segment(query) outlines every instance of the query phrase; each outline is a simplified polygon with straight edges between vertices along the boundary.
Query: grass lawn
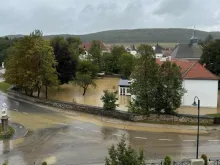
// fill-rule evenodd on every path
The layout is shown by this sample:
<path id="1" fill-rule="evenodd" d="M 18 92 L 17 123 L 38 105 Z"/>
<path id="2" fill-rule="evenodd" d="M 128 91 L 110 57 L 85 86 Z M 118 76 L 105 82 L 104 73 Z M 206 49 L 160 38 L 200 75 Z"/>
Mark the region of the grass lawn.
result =
<path id="1" fill-rule="evenodd" d="M 6 135 L 2 135 L 1 132 L 1 124 L 0 126 L 0 140 L 8 139 L 13 136 L 14 132 L 15 132 L 13 128 L 9 126 L 8 129 L 8 133 Z"/>
<path id="2" fill-rule="evenodd" d="M 220 117 L 220 113 L 215 113 L 217 114 L 208 114 L 209 116 L 216 117 Z"/>
<path id="3" fill-rule="evenodd" d="M 8 88 L 12 85 L 9 84 L 4 82 L 0 82 L 0 91 L 5 92 L 6 93 Z"/>

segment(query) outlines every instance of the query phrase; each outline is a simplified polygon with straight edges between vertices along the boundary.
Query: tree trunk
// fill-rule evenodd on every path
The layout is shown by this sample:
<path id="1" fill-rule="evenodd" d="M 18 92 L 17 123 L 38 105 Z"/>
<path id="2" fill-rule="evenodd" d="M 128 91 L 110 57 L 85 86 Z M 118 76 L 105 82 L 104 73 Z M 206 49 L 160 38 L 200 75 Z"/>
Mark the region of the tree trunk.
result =
<path id="1" fill-rule="evenodd" d="M 82 89 L 84 89 L 83 92 L 83 97 L 85 95 L 87 88 L 86 86 L 85 88 Z"/>
<path id="2" fill-rule="evenodd" d="M 40 86 L 39 88 L 38 86 L 38 98 L 39 98 L 41 90 Z"/>
<path id="3" fill-rule="evenodd" d="M 48 94 L 48 90 L 47 92 L 48 89 L 47 88 L 49 87 L 45 86 L 45 95 L 47 100 Z"/>

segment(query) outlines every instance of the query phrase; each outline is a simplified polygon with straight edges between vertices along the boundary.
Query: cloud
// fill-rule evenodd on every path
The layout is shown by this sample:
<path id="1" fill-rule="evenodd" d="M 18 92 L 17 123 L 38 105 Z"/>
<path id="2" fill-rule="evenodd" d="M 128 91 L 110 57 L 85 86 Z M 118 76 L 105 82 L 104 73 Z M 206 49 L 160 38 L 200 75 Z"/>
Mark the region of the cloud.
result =
<path id="1" fill-rule="evenodd" d="M 14 0 L 0 0 L 5 5 L 0 5 L 0 35 L 17 34 L 28 34 L 35 29 L 40 29 L 46 34 L 68 33 L 71 34 L 82 34 L 113 29 L 150 28 L 170 28 L 174 27 L 191 28 L 195 25 L 197 29 L 206 30 L 220 30 L 220 13 L 218 7 L 220 4 L 220 0 L 213 0 L 209 1 L 203 0 L 119 0 L 63 0 L 24 0 L 20 1 Z"/>

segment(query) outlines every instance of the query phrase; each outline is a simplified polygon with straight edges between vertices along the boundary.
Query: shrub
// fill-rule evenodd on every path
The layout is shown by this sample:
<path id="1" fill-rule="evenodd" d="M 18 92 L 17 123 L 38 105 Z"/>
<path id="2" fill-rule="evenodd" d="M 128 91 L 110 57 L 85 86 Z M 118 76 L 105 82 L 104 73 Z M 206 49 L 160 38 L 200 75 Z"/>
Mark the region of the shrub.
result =
<path id="1" fill-rule="evenodd" d="M 6 161 L 1 165 L 8 165 L 8 161 Z"/>
<path id="2" fill-rule="evenodd" d="M 170 156 L 166 156 L 164 159 L 164 165 L 171 165 L 172 160 Z"/>
<path id="3" fill-rule="evenodd" d="M 47 165 L 47 162 L 43 162 L 42 165 Z"/>
<path id="4" fill-rule="evenodd" d="M 12 127 L 8 126 L 8 132 L 6 134 L 2 135 L 4 134 L 1 134 L 2 129 L 1 131 L 1 123 L 0 125 L 0 139 L 8 139 L 13 136 L 14 132 L 14 129 Z"/>
<path id="5" fill-rule="evenodd" d="M 203 154 L 202 153 L 201 157 L 204 161 L 204 165 L 208 165 L 208 160 L 207 155 Z"/>
<path id="6" fill-rule="evenodd" d="M 103 108 L 106 110 L 115 110 L 118 105 L 116 104 L 115 104 L 118 99 L 116 98 L 116 94 L 113 92 L 107 91 L 109 90 L 104 90 L 103 93 L 104 91 L 104 96 L 101 97 L 101 99 L 103 103 Z"/>

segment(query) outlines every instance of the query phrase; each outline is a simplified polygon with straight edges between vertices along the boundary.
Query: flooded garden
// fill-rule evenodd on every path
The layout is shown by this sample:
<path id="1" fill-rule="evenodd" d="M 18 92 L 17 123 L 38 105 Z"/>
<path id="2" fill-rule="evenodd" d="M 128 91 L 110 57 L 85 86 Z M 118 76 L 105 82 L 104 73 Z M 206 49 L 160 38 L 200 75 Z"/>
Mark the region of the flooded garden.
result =
<path id="1" fill-rule="evenodd" d="M 76 103 L 89 105 L 98 106 L 102 107 L 103 105 L 102 101 L 100 99 L 103 94 L 103 90 L 108 90 L 113 92 L 117 91 L 117 95 L 118 99 L 117 103 L 120 106 L 116 108 L 122 110 L 127 110 L 128 101 L 130 100 L 130 96 L 119 96 L 118 91 L 118 85 L 120 78 L 111 78 L 105 77 L 103 78 L 98 78 L 94 80 L 96 86 L 95 88 L 91 87 L 88 88 L 86 93 L 83 97 L 83 89 L 78 86 L 75 86 L 70 83 L 61 85 L 59 91 L 49 90 L 48 93 L 48 99 L 63 101 L 68 102 L 76 102 Z M 45 97 L 44 92 L 43 94 L 42 92 L 41 97 Z"/>
<path id="2" fill-rule="evenodd" d="M 61 85 L 59 91 L 52 90 L 48 90 L 48 99 L 63 101 L 68 102 L 76 102 L 76 103 L 89 105 L 98 106 L 102 107 L 103 105 L 102 101 L 100 99 L 103 94 L 103 90 L 108 90 L 114 92 L 115 92 L 116 90 L 118 99 L 117 104 L 119 104 L 119 108 L 118 106 L 117 109 L 127 111 L 128 107 L 127 109 L 128 101 L 130 100 L 130 96 L 122 96 L 118 94 L 118 85 L 120 78 L 112 78 L 106 77 L 102 78 L 98 78 L 93 81 L 97 84 L 95 88 L 91 87 L 88 88 L 86 93 L 83 97 L 83 89 L 78 86 L 75 86 L 70 83 L 68 84 Z M 181 107 L 177 109 L 177 112 L 183 114 L 191 114 L 196 115 L 198 112 L 196 107 Z M 200 113 L 202 115 L 219 113 L 220 111 L 219 105 L 218 108 L 201 108 Z M 45 97 L 45 93 L 43 92 L 42 91 L 41 96 L 41 97 Z"/>

